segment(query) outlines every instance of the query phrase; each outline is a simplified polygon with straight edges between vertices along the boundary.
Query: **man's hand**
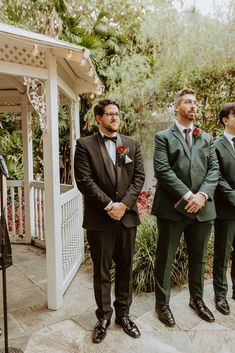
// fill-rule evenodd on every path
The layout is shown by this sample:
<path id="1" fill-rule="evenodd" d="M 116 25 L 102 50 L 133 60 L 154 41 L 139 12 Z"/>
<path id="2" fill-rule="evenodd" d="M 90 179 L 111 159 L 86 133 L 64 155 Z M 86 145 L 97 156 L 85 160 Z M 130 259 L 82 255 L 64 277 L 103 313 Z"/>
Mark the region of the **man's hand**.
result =
<path id="1" fill-rule="evenodd" d="M 128 206 L 125 204 L 121 202 L 114 202 L 112 205 L 112 209 L 107 212 L 109 216 L 113 219 L 118 221 L 122 218 L 125 213 L 126 210 Z"/>
<path id="2" fill-rule="evenodd" d="M 192 194 L 187 205 L 186 204 L 185 211 L 186 209 L 188 213 L 195 213 L 199 211 L 202 207 L 204 207 L 206 200 L 206 196 L 201 193 L 196 193 L 198 194 Z"/>

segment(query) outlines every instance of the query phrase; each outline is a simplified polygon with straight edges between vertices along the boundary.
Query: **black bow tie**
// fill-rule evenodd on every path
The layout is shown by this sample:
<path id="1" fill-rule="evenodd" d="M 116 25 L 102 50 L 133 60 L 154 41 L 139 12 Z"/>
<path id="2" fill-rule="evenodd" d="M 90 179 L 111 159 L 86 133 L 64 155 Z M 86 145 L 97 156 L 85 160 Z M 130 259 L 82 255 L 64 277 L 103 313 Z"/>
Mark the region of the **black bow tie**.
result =
<path id="1" fill-rule="evenodd" d="M 108 141 L 109 140 L 113 141 L 115 144 L 117 141 L 117 136 L 112 136 L 114 137 L 103 135 L 103 138 L 104 142 Z"/>

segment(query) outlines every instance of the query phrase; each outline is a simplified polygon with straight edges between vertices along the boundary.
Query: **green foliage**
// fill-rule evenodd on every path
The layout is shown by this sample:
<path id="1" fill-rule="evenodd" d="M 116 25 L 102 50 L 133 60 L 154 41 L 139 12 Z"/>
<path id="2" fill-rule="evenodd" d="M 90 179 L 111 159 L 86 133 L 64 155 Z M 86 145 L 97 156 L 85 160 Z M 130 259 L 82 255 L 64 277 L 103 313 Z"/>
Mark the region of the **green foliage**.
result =
<path id="1" fill-rule="evenodd" d="M 141 225 L 138 227 L 136 241 L 135 252 L 133 262 L 133 285 L 137 292 L 146 291 L 154 291 L 154 265 L 156 249 L 157 231 L 156 222 L 156 218 L 147 213 L 143 216 Z"/>
<path id="2" fill-rule="evenodd" d="M 8 114 L 0 114 L 1 123 L 0 136 L 0 149 L 3 153 L 5 158 L 9 173 L 12 179 L 22 179 L 23 175 L 23 150 L 22 145 L 21 126 L 20 117 L 16 115 L 12 116 Z"/>

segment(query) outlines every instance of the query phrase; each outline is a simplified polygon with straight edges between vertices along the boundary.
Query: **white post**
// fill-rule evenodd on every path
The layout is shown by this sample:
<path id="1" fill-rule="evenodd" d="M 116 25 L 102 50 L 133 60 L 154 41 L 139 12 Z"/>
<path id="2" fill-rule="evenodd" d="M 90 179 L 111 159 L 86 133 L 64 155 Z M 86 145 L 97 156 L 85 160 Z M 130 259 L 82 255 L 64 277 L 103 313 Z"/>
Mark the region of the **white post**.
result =
<path id="1" fill-rule="evenodd" d="M 79 104 L 79 98 L 78 96 L 78 100 L 74 101 L 71 102 L 70 107 L 70 141 L 71 151 L 70 155 L 71 161 L 71 175 L 72 183 L 74 186 L 75 181 L 74 180 L 74 156 L 76 145 L 76 139 L 80 137 L 80 123 Z"/>
<path id="2" fill-rule="evenodd" d="M 33 159 L 32 136 L 32 131 L 30 123 L 31 113 L 29 110 L 28 103 L 27 95 L 25 93 L 22 97 L 22 129 L 23 151 L 24 178 L 24 182 L 25 216 L 25 227 L 26 243 L 31 243 L 31 238 L 34 233 L 34 203 L 33 190 L 30 185 L 30 184 L 33 179 Z"/>
<path id="3" fill-rule="evenodd" d="M 72 166 L 74 165 L 74 156 L 76 145 L 76 141 L 80 136 L 80 113 L 79 104 L 80 98 L 78 97 L 77 101 L 73 101 L 74 106 L 73 113 L 72 122 L 73 120 L 73 133 L 72 137 L 71 146 L 72 151 L 71 152 L 72 162 Z M 79 233 L 83 235 L 81 239 L 81 246 L 83 249 L 83 262 L 85 258 L 84 239 L 84 229 L 82 228 L 83 214 L 84 210 L 83 209 L 83 202 L 82 195 L 79 191 Z M 72 177 L 73 184 L 76 188 L 77 187 L 75 184 L 74 171 L 72 167 L 73 178 Z"/>
<path id="4" fill-rule="evenodd" d="M 47 53 L 48 81 L 46 81 L 46 95 L 47 117 L 47 132 L 43 132 L 44 164 L 45 198 L 45 216 L 46 214 L 45 226 L 47 257 L 47 286 L 48 308 L 56 310 L 60 308 L 63 304 L 63 282 L 62 259 L 61 223 L 60 190 L 59 157 L 59 143 L 58 120 L 58 105 L 57 68 L 56 58 L 51 53 Z"/>

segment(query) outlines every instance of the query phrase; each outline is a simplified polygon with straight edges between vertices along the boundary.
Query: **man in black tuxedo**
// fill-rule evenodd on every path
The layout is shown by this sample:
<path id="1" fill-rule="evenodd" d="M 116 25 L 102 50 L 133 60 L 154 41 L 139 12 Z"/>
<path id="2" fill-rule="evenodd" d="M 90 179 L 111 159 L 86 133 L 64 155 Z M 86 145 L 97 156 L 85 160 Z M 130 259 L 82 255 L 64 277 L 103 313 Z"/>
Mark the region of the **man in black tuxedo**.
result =
<path id="1" fill-rule="evenodd" d="M 84 217 L 83 226 L 87 231 L 87 237 L 90 247 L 94 270 L 94 289 L 97 306 L 96 314 L 98 321 L 93 332 L 93 343 L 100 343 L 104 338 L 112 316 L 111 297 L 111 280 L 110 271 L 113 259 L 115 263 L 115 298 L 114 305 L 116 317 L 115 322 L 123 327 L 126 333 L 135 338 L 139 337 L 140 333 L 137 327 L 129 317 L 129 310 L 132 300 L 132 267 L 136 228 L 140 223 L 136 202 L 144 182 L 144 174 L 143 163 L 139 146 L 133 138 L 118 133 L 120 121 L 119 105 L 114 101 L 107 99 L 99 102 L 94 109 L 95 118 L 99 126 L 99 131 L 91 136 L 78 139 L 76 148 L 74 166 L 76 183 L 84 198 Z"/>
<path id="2" fill-rule="evenodd" d="M 152 213 L 157 217 L 158 231 L 158 242 L 156 255 L 155 276 L 156 311 L 160 320 L 169 327 L 175 325 L 175 321 L 169 306 L 170 290 L 171 268 L 175 253 L 179 243 L 182 232 L 187 246 L 189 261 L 189 285 L 190 297 L 189 306 L 203 319 L 209 322 L 215 321 L 213 315 L 203 302 L 203 293 L 205 258 L 208 240 L 210 235 L 213 222 L 216 216 L 213 198 L 214 192 L 218 179 L 218 165 L 212 136 L 193 126 L 196 115 L 196 93 L 191 89 L 183 89 L 176 94 L 175 101 L 176 122 L 171 128 L 157 133 L 155 137 L 154 170 L 158 182 L 153 203 Z"/>
<path id="3" fill-rule="evenodd" d="M 233 292 L 232 296 L 235 300 L 235 102 L 230 103 L 226 103 L 222 108 L 219 115 L 220 120 L 224 127 L 224 133 L 215 141 L 216 151 L 220 168 L 220 176 L 218 185 L 215 192 L 215 202 L 217 214 L 217 218 L 215 222 L 215 235 L 214 252 L 213 275 L 213 281 L 215 296 L 215 303 L 216 307 L 222 314 L 227 315 L 230 313 L 230 308 L 226 298 L 228 288 L 226 276 L 228 259 L 232 246 L 233 248 L 233 254 L 232 261 L 231 276 L 233 287 Z"/>

